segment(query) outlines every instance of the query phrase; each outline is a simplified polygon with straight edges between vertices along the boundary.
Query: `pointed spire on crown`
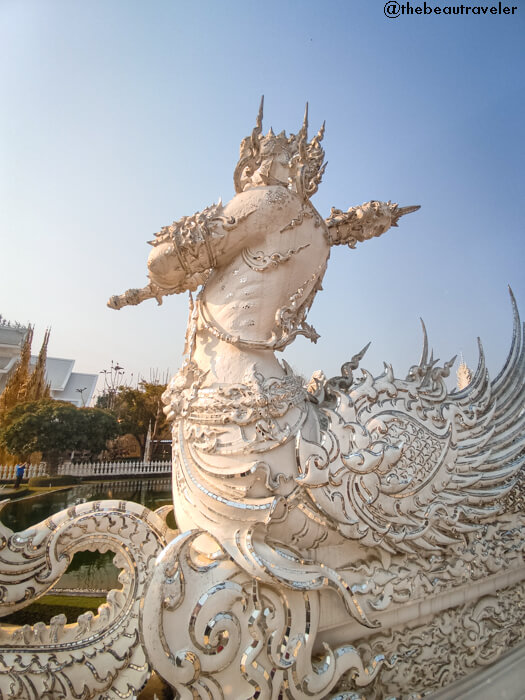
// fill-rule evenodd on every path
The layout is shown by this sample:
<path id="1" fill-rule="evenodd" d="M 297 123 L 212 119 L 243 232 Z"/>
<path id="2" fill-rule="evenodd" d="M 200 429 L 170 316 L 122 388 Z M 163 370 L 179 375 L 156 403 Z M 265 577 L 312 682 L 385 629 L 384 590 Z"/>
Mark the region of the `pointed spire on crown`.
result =
<path id="1" fill-rule="evenodd" d="M 298 148 L 299 154 L 302 160 L 305 161 L 307 160 L 307 149 L 308 127 L 308 102 L 306 102 L 304 115 L 303 122 L 302 126 L 298 134 Z"/>
<path id="2" fill-rule="evenodd" d="M 313 137 L 310 143 L 312 147 L 314 147 L 319 146 L 324 137 L 325 127 L 326 122 L 324 120 L 323 123 L 320 128 L 316 135 Z"/>
<path id="3" fill-rule="evenodd" d="M 308 112 L 309 106 L 308 102 L 306 102 L 304 115 L 303 122 L 301 130 L 301 133 L 304 133 L 305 140 L 307 138 L 308 126 Z"/>
<path id="4" fill-rule="evenodd" d="M 236 192 L 241 193 L 247 188 L 260 185 L 268 181 L 272 162 L 278 153 L 281 158 L 283 153 L 288 155 L 289 178 L 283 184 L 292 188 L 306 199 L 316 192 L 326 166 L 323 162 L 324 152 L 320 144 L 324 136 L 325 122 L 310 142 L 308 142 L 309 106 L 306 101 L 303 123 L 297 135 L 292 134 L 288 137 L 284 131 L 276 135 L 271 127 L 266 137 L 262 135 L 262 128 L 264 104 L 264 94 L 261 99 L 255 126 L 250 135 L 241 141 L 240 156 L 234 172 L 234 183 Z M 260 168 L 264 161 L 264 168 Z"/>
<path id="5" fill-rule="evenodd" d="M 259 150 L 259 137 L 262 133 L 262 127 L 264 108 L 264 95 L 262 95 L 256 120 L 256 125 L 252 131 L 251 142 L 252 142 L 252 146 L 255 150 Z"/>

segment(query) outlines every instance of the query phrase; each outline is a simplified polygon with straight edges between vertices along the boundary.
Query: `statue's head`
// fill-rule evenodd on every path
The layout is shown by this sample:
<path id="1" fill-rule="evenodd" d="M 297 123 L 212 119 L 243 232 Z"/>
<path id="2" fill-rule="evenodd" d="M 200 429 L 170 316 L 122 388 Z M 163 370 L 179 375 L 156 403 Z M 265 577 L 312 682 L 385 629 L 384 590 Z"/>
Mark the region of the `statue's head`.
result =
<path id="1" fill-rule="evenodd" d="M 324 151 L 320 144 L 324 134 L 324 124 L 310 142 L 307 135 L 308 123 L 308 103 L 306 109 L 303 124 L 298 134 L 287 136 L 284 131 L 275 136 L 271 128 L 267 135 L 262 135 L 263 97 L 255 126 L 250 136 L 243 139 L 240 149 L 240 157 L 234 173 L 234 183 L 237 194 L 253 187 L 281 184 L 296 192 L 306 199 L 310 197 L 316 192 L 326 166 L 324 159 Z"/>

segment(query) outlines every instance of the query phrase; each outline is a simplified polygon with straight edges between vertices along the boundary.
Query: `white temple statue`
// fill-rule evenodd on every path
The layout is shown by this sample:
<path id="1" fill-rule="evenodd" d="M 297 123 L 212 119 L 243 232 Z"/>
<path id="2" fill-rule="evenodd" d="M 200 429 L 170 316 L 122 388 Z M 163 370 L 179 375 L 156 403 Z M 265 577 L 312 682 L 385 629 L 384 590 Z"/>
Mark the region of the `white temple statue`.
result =
<path id="1" fill-rule="evenodd" d="M 140 527 L 149 526 L 151 547 L 158 559 L 142 564 L 139 583 L 127 604 L 137 630 L 135 654 L 144 654 L 142 682 L 154 668 L 181 698 L 293 699 L 416 697 L 470 674 L 525 638 L 520 619 L 523 609 L 523 509 L 522 470 L 525 454 L 523 394 L 525 357 L 522 331 L 514 301 L 514 338 L 506 366 L 494 381 L 489 381 L 481 349 L 479 368 L 463 391 L 449 393 L 445 381 L 454 360 L 440 367 L 429 353 L 425 334 L 422 358 L 403 381 L 395 378 L 390 365 L 378 378 L 358 368 L 366 348 L 341 366 L 341 376 L 329 379 L 317 371 L 306 386 L 277 355 L 300 334 L 316 342 L 319 336 L 305 319 L 322 283 L 332 246 L 355 244 L 383 234 L 403 216 L 420 208 L 373 201 L 323 218 L 310 203 L 324 173 L 323 128 L 309 141 L 307 112 L 298 135 L 262 133 L 262 103 L 254 130 L 243 142 L 234 177 L 236 196 L 225 206 L 219 203 L 162 229 L 151 243 L 148 285 L 109 299 L 113 309 L 190 290 L 190 310 L 184 363 L 163 396 L 173 428 L 173 498 L 178 531 L 176 537 L 155 514 L 144 511 Z M 10 568 L 2 573 L 4 613 L 46 591 L 20 576 L 22 557 L 54 540 L 52 520 L 28 532 L 5 536 Z M 88 532 L 117 508 L 124 523 L 137 516 L 132 504 L 98 503 L 69 509 L 76 548 L 86 543 L 76 523 L 84 522 Z M 86 698 L 116 698 L 138 665 L 115 663 L 103 692 L 98 678 Z M 100 658 L 91 633 L 100 627 L 101 614 L 73 631 L 87 658 Z M 33 698 L 24 674 L 39 689 L 47 687 L 16 660 L 22 692 L 4 697 Z M 51 655 L 61 640 L 45 625 L 40 632 Z M 45 562 L 45 582 L 58 575 L 59 559 Z M 0 659 L 29 659 L 13 640 L 8 640 L 16 649 Z M 68 678 L 79 691 L 74 663 Z M 43 575 L 24 562 L 34 581 Z"/>

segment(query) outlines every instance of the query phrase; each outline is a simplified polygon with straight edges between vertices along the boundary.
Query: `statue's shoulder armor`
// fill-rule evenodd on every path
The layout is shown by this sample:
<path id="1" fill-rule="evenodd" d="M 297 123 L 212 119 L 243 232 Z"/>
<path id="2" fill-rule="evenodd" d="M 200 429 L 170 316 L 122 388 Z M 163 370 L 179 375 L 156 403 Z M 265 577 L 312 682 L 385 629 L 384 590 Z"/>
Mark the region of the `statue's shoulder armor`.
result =
<path id="1" fill-rule="evenodd" d="M 150 243 L 154 249 L 150 255 L 148 263 L 151 278 L 162 288 L 169 288 L 171 293 L 195 289 L 206 280 L 210 270 L 216 266 L 217 259 L 226 245 L 226 240 L 229 232 L 238 226 L 239 219 L 226 211 L 220 201 L 191 216 L 186 216 L 161 229 Z"/>
<path id="2" fill-rule="evenodd" d="M 209 247 L 213 239 L 222 239 L 226 231 L 236 225 L 234 217 L 226 215 L 221 202 L 208 207 L 190 216 L 186 216 L 161 229 L 150 243 L 155 247 L 165 244 L 171 244 L 180 255 L 182 268 L 190 267 L 193 262 L 201 261 L 206 263 L 206 267 L 213 267 L 212 260 L 208 259 L 204 260 L 202 256 L 207 257 Z"/>

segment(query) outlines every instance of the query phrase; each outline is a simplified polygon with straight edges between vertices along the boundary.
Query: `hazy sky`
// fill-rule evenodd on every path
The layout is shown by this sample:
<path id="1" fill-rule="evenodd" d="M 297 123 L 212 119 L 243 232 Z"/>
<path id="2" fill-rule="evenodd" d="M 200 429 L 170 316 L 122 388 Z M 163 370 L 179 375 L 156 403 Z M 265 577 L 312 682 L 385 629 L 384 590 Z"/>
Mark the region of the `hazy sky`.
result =
<path id="1" fill-rule="evenodd" d="M 265 128 L 297 132 L 308 99 L 312 132 L 326 118 L 327 172 L 313 202 L 322 215 L 375 198 L 423 207 L 381 238 L 360 245 L 356 250 L 334 248 L 324 286 L 308 318 L 322 336 L 316 347 L 301 337 L 283 355 L 306 376 L 319 367 L 332 374 L 370 339 L 373 343 L 363 364 L 377 374 L 387 359 L 400 376 L 419 358 L 421 335 L 418 317 L 424 317 L 435 352 L 444 361 L 461 350 L 470 366 L 477 364 L 476 335 L 482 336 L 492 376 L 499 370 L 511 338 L 511 317 L 506 285 L 510 283 L 525 314 L 524 171 L 524 92 L 525 2 L 514 0 L 515 15 L 385 17 L 382 0 L 317 1 L 93 0 L 0 0 L 0 214 L 1 238 L 0 311 L 7 319 L 36 324 L 36 348 L 46 326 L 52 326 L 49 354 L 76 359 L 76 370 L 98 372 L 116 360 L 129 371 L 149 377 L 150 368 L 175 371 L 180 365 L 187 311 L 187 296 L 169 297 L 160 308 L 152 301 L 116 312 L 105 307 L 108 296 L 146 284 L 147 240 L 165 224 L 234 194 L 232 178 L 241 139 L 252 130 L 261 93 L 265 94 Z"/>

